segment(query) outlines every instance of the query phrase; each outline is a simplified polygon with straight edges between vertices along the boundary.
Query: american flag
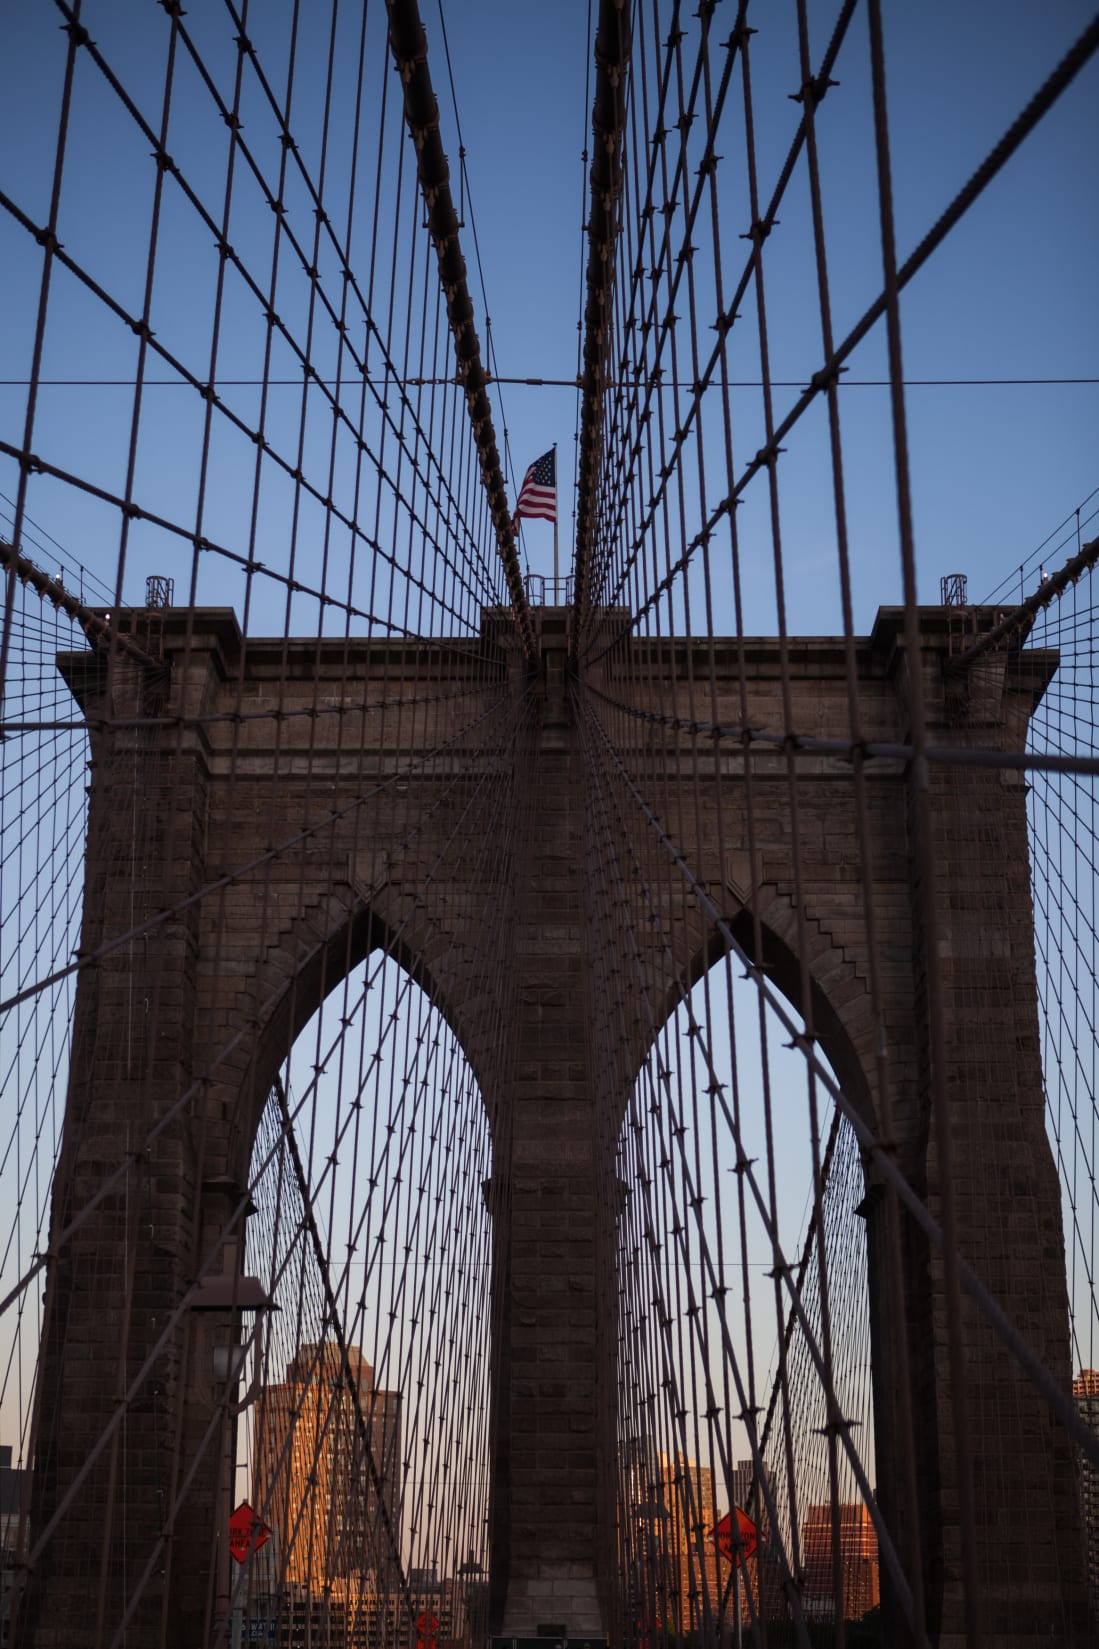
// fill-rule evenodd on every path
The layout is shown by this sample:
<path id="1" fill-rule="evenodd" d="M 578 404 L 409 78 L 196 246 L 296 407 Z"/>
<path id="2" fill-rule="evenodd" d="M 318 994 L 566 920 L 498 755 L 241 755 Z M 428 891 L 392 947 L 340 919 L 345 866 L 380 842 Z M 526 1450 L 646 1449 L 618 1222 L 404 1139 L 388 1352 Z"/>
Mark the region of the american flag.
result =
<path id="1" fill-rule="evenodd" d="M 522 516 L 541 518 L 556 522 L 556 448 L 551 448 L 529 466 L 519 492 L 515 513 L 516 521 Z"/>

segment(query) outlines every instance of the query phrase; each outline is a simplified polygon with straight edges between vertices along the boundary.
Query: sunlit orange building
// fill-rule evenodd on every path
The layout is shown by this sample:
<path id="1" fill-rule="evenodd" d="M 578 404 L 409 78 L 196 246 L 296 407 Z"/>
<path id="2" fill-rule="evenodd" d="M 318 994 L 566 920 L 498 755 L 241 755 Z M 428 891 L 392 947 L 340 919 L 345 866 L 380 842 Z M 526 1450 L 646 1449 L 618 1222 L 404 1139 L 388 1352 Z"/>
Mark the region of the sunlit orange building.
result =
<path id="1" fill-rule="evenodd" d="M 711 1470 L 682 1455 L 673 1457 L 660 1456 L 661 1490 L 667 1515 L 661 1529 L 661 1589 L 665 1594 L 664 1623 L 669 1630 L 677 1625 L 681 1634 L 705 1628 L 707 1613 L 715 1619 L 721 1602 L 722 1564 L 712 1534 L 718 1518 Z"/>
<path id="2" fill-rule="evenodd" d="M 374 1387 L 372 1368 L 355 1348 L 348 1349 L 346 1368 L 337 1344 L 303 1344 L 287 1367 L 285 1382 L 267 1385 L 260 1393 L 255 1410 L 253 1504 L 258 1514 L 277 1531 L 281 1561 L 280 1584 L 317 1591 L 337 1580 L 376 1583 L 386 1590 L 394 1541 L 400 1534 L 401 1395 Z"/>

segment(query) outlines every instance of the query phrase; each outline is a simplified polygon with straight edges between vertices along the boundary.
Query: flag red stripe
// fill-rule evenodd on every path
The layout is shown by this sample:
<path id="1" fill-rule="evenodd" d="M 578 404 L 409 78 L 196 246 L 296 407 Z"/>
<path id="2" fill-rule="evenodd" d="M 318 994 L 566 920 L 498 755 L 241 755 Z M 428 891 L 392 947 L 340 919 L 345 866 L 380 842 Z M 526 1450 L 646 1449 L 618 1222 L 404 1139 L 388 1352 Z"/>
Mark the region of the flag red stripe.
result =
<path id="1" fill-rule="evenodd" d="M 556 522 L 556 451 L 552 449 L 528 467 L 519 491 L 514 517 L 536 517 Z"/>

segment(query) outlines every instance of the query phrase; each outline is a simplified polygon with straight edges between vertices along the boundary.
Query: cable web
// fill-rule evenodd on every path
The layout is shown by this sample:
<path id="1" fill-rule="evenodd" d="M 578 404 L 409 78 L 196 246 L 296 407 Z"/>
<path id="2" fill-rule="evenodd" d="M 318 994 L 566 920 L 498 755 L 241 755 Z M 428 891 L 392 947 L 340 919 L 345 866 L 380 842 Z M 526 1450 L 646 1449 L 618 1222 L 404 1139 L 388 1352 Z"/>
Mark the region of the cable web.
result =
<path id="1" fill-rule="evenodd" d="M 19 994 L 40 969 L 54 973 L 64 968 L 79 945 L 83 861 L 86 820 L 87 737 L 55 664 L 56 654 L 83 644 L 83 637 L 68 616 L 21 582 L 17 586 L 9 630 L 11 675 L 4 703 L 5 736 L 0 742 L 0 870 L 4 915 L 0 930 L 0 988 L 5 999 Z M 0 1205 L 4 1209 L 0 1290 L 9 1296 L 29 1258 L 48 1246 L 50 1189 L 60 1141 L 70 1052 L 74 981 L 68 976 L 4 1014 L 0 1075 L 5 1117 L 0 1168 Z M 19 1293 L 9 1308 L 0 1396 L 5 1438 L 17 1467 L 31 1459 L 30 1415 L 34 1380 L 43 1325 L 41 1292 Z M 50 724 L 39 736 L 18 730 L 21 722 Z"/>
<path id="2" fill-rule="evenodd" d="M 1096 922 L 1097 811 L 1094 773 L 1034 773 L 1028 798 L 1037 962 L 1048 1123 L 1062 1188 L 1074 1369 L 1081 1377 L 1099 1361 L 1099 1322 L 1095 1276 L 1098 1213 L 1096 1175 L 1099 1140 L 1096 1104 L 1097 945 Z M 1093 754 L 1096 744 L 1095 577 L 1090 571 L 1039 615 L 1027 641 L 1028 648 L 1056 650 L 1058 669 L 1031 722 L 1030 741 L 1034 751 L 1071 759 Z"/>

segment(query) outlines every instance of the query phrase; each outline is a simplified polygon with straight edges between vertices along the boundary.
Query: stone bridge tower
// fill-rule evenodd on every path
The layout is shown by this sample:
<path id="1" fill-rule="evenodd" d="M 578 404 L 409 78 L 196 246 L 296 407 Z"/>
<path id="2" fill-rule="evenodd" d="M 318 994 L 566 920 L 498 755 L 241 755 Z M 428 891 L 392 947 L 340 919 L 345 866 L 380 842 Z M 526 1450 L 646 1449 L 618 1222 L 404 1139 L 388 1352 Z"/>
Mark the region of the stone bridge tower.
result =
<path id="1" fill-rule="evenodd" d="M 66 655 L 60 665 L 94 732 L 84 953 L 131 932 L 81 977 L 64 1144 L 56 1184 L 33 1524 L 41 1532 L 64 1505 L 64 1531 L 27 1582 L 24 1620 L 36 1649 L 78 1649 L 97 1640 L 86 1580 L 124 1531 L 129 1575 L 147 1574 L 130 1641 L 199 1642 L 210 1515 L 225 1493 L 198 1356 L 241 1288 L 240 1210 L 256 1123 L 281 1058 L 322 999 L 371 948 L 392 947 L 456 1029 L 479 1080 L 493 1129 L 499 1197 L 494 1262 L 501 1328 L 493 1351 L 492 1628 L 518 1636 L 551 1619 L 588 1638 L 604 1628 L 603 1556 L 614 1548 L 612 1338 L 599 1330 L 597 1280 L 613 1227 L 595 1193 L 600 1118 L 625 1098 L 601 1092 L 592 1051 L 589 936 L 582 869 L 588 786 L 576 708 L 588 690 L 613 685 L 624 655 L 612 649 L 600 680 L 569 682 L 566 611 L 535 612 L 543 672 L 531 689 L 501 615 L 486 614 L 481 643 L 249 640 L 225 609 L 166 613 L 157 672 L 120 660 L 110 679 L 99 654 Z M 884 1022 L 873 1018 L 849 766 L 841 756 L 802 755 L 800 854 L 808 957 L 799 960 L 784 755 L 754 755 L 755 839 L 741 825 L 745 753 L 732 747 L 703 785 L 704 834 L 695 873 L 732 933 L 749 938 L 756 908 L 772 978 L 795 998 L 800 961 L 808 965 L 817 1034 L 850 1100 L 876 1128 L 883 1056 L 893 1084 L 894 1158 L 933 1213 L 939 1208 L 939 1145 L 929 1107 L 927 984 L 934 975 L 943 1005 L 959 1246 L 1067 1393 L 1068 1334 L 1058 1185 L 1044 1130 L 1023 775 L 1001 767 L 931 765 L 939 944 L 929 955 L 915 915 L 907 770 L 898 756 L 866 763 Z M 1049 1618 L 1084 1621 L 1082 1553 L 1070 1446 L 970 1301 L 963 1306 L 969 1407 L 960 1413 L 948 1377 L 940 1258 L 913 1222 L 903 1230 L 904 1313 L 886 1294 L 880 1192 L 871 1179 L 867 1193 L 879 1496 L 900 1548 L 920 1541 L 929 1625 L 941 1644 L 961 1643 L 953 1431 L 968 1429 L 976 1469 L 976 1540 L 990 1642 L 1047 1644 Z M 869 740 L 905 744 L 911 673 L 922 671 L 934 743 L 1019 750 L 1056 658 L 1003 650 L 967 680 L 948 671 L 948 613 L 922 613 L 920 657 L 906 655 L 899 613 L 885 610 L 857 649 L 861 716 Z M 460 784 L 441 801 L 433 761 L 397 775 L 387 752 L 395 714 L 421 716 L 414 734 L 473 782 L 489 772 L 510 819 L 508 856 L 454 853 Z M 848 723 L 842 643 L 812 638 L 788 643 L 799 728 L 843 740 Z M 652 948 L 637 962 L 664 1014 L 711 959 L 712 929 L 681 918 L 668 923 L 682 954 Z M 778 643 L 745 643 L 753 720 L 777 726 Z M 898 1356 L 912 1371 L 917 1497 L 907 1497 L 896 1466 Z M 690 642 L 622 642 L 647 651 L 643 679 L 688 680 Z M 736 720 L 737 648 L 720 640 L 703 645 L 728 720 Z M 112 1554 L 97 1606 L 113 1630 L 123 1614 L 125 1579 Z M 169 1482 L 171 1539 L 159 1463 L 176 1426 L 189 1479 Z M 526 718 L 522 743 L 503 748 L 491 708 Z M 422 710 L 387 708 L 394 684 L 421 685 Z M 658 817 L 675 818 L 673 780 L 648 800 Z M 126 1222 L 127 1194 L 143 1184 L 144 1227 Z M 121 1391 L 129 1393 L 125 1458 L 115 1444 Z M 1038 1527 L 1015 1514 L 1027 1504 L 1044 1508 Z M 710 828 L 720 792 L 726 830 Z M 507 966 L 478 965 L 488 945 Z"/>

